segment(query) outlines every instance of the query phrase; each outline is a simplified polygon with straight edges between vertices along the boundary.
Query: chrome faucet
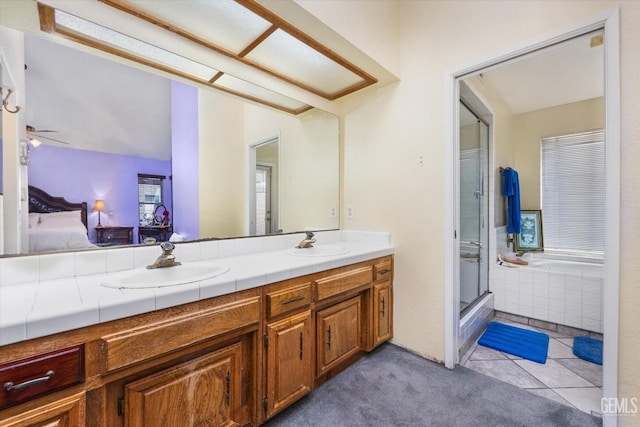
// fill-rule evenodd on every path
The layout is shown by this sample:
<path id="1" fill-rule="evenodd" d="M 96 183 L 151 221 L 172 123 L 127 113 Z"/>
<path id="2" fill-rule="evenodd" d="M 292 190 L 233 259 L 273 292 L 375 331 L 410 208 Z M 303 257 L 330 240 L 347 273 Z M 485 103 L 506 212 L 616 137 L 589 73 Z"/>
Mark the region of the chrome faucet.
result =
<path id="1" fill-rule="evenodd" d="M 175 261 L 175 257 L 172 253 L 175 248 L 175 245 L 169 241 L 160 243 L 160 246 L 163 252 L 155 261 L 152 265 L 149 265 L 145 268 L 152 269 L 169 267 L 181 265 L 181 263 Z"/>
<path id="2" fill-rule="evenodd" d="M 300 249 L 313 247 L 313 243 L 315 243 L 317 239 L 314 239 L 314 233 L 310 231 L 306 231 L 306 238 L 301 241 L 296 247 L 296 248 Z"/>

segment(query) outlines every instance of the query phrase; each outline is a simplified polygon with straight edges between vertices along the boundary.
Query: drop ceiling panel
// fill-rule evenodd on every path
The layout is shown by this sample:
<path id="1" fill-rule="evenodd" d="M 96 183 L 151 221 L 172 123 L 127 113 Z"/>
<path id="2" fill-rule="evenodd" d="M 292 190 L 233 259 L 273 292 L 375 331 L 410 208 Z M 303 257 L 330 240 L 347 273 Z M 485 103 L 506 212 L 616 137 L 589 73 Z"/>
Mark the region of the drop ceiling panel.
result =
<path id="1" fill-rule="evenodd" d="M 376 83 L 377 79 L 254 0 L 165 0 L 161 1 L 141 0 L 100 0 L 92 2 L 50 1 L 62 9 L 38 3 L 42 31 L 57 33 L 81 43 L 208 86 L 221 89 L 250 99 L 295 114 L 310 108 L 308 104 L 290 99 L 294 85 L 308 93 L 301 93 L 302 98 L 311 100 L 315 96 L 333 100 Z M 245 80 L 254 80 L 270 88 L 269 90 L 246 84 Z M 227 72 L 240 79 L 228 78 L 217 82 Z M 288 96 L 278 96 L 273 89 L 285 92 Z"/>
<path id="2" fill-rule="evenodd" d="M 328 94 L 336 93 L 363 82 L 362 78 L 341 65 L 280 29 L 268 37 L 246 56 L 246 58 L 280 74 L 294 76 L 299 82 Z"/>
<path id="3" fill-rule="evenodd" d="M 152 45 L 75 16 L 56 9 L 55 14 L 56 24 L 67 29 L 122 50 L 156 63 L 176 69 L 203 80 L 210 80 L 218 71 L 218 70 L 201 64 Z"/>
<path id="4" fill-rule="evenodd" d="M 309 106 L 303 103 L 270 90 L 227 74 L 226 74 L 215 81 L 215 86 L 219 86 L 252 98 L 261 99 L 273 104 L 279 105 L 293 111 L 304 109 Z"/>
<path id="5" fill-rule="evenodd" d="M 269 22 L 235 2 L 230 0 L 193 0 L 181 6 L 179 3 L 163 1 L 133 0 L 108 1 L 116 6 L 120 4 L 135 8 L 166 23 L 199 36 L 209 42 L 236 53 L 240 52 L 249 45 L 271 26 Z"/>

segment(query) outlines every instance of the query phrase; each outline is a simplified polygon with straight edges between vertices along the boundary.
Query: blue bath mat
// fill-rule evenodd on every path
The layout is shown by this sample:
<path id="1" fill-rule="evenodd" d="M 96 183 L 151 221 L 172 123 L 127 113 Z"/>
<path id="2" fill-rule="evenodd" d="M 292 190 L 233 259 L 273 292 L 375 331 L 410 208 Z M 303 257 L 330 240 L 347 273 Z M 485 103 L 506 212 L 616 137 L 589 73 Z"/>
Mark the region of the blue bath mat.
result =
<path id="1" fill-rule="evenodd" d="M 602 366 L 603 343 L 602 341 L 585 337 L 575 337 L 573 345 L 573 354 L 577 357 L 597 364 Z"/>
<path id="2" fill-rule="evenodd" d="M 548 349 L 549 337 L 547 334 L 524 329 L 496 322 L 491 322 L 479 340 L 478 344 L 543 364 L 546 363 Z"/>

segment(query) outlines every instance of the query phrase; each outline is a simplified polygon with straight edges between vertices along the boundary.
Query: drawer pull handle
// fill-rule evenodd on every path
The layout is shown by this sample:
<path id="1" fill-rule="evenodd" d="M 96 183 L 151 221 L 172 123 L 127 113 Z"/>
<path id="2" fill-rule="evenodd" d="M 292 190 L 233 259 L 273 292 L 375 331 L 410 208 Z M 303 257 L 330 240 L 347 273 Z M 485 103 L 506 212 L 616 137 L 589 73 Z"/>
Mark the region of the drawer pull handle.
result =
<path id="1" fill-rule="evenodd" d="M 16 385 L 12 382 L 6 382 L 4 385 L 4 390 L 8 392 L 15 390 L 21 390 L 33 386 L 46 382 L 52 378 L 54 374 L 54 370 L 50 370 L 46 372 L 45 376 L 26 381 Z"/>
<path id="2" fill-rule="evenodd" d="M 300 332 L 300 341 L 299 356 L 300 360 L 303 360 L 303 334 L 304 333 Z"/>
<path id="3" fill-rule="evenodd" d="M 282 305 L 286 305 L 306 299 L 305 298 L 304 296 L 301 296 L 287 300 L 281 302 Z"/>
<path id="4" fill-rule="evenodd" d="M 382 275 L 390 272 L 390 269 L 384 269 L 377 272 L 379 273 L 377 274 Z"/>

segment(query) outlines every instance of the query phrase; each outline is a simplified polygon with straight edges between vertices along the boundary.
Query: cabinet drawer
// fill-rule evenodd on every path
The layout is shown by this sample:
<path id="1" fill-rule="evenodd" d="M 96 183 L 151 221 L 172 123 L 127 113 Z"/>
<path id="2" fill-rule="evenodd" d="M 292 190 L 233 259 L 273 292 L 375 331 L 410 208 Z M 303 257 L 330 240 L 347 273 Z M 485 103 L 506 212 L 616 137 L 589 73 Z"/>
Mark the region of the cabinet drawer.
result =
<path id="1" fill-rule="evenodd" d="M 322 279 L 316 280 L 317 288 L 317 295 L 319 300 L 320 300 L 366 285 L 370 284 L 372 280 L 372 266 L 366 266 L 331 276 Z"/>
<path id="2" fill-rule="evenodd" d="M 309 282 L 302 285 L 277 291 L 267 293 L 267 314 L 269 318 L 307 306 L 311 303 L 312 298 L 311 283 Z"/>
<path id="3" fill-rule="evenodd" d="M 392 262 L 390 258 L 385 260 L 374 264 L 374 281 L 379 282 L 388 280 L 391 278 L 392 268 Z"/>
<path id="4" fill-rule="evenodd" d="M 84 352 L 84 344 L 78 344 L 27 358 L 0 363 L 0 383 L 2 387 L 0 394 L 0 410 L 5 408 L 72 385 L 84 382 L 85 377 Z"/>
<path id="5" fill-rule="evenodd" d="M 164 354 L 252 324 L 258 323 L 260 315 L 259 296 L 196 313 L 182 316 L 109 335 L 101 338 L 102 368 L 103 372 L 108 372 Z"/>

